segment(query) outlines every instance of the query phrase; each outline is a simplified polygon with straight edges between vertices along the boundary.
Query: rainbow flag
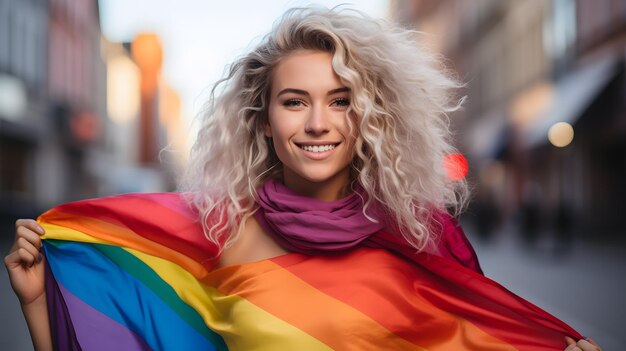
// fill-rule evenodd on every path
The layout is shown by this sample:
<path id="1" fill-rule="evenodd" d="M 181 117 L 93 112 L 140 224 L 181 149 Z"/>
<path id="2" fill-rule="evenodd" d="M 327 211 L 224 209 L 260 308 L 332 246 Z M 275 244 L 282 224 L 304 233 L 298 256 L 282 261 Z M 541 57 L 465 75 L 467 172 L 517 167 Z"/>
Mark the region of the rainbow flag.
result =
<path id="1" fill-rule="evenodd" d="M 204 238 L 195 213 L 177 193 L 130 194 L 65 204 L 44 213 L 38 220 L 45 229 L 46 289 L 54 346 L 61 350 L 448 350 L 564 350 L 564 335 L 580 338 L 579 334 L 562 322 L 485 277 L 450 260 L 425 254 L 410 262 L 383 249 L 361 248 L 340 255 L 326 256 L 309 256 L 293 253 L 261 261 L 214 269 L 217 249 Z"/>

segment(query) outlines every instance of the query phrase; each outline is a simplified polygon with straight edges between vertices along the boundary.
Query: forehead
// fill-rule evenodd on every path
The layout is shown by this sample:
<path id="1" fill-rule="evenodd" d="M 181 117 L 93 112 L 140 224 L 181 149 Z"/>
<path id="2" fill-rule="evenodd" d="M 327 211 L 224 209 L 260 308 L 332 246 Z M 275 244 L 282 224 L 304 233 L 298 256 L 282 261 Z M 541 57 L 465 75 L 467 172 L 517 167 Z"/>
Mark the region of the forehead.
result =
<path id="1" fill-rule="evenodd" d="M 290 54 L 281 60 L 274 70 L 272 77 L 272 90 L 276 90 L 288 87 L 292 88 L 307 89 L 311 89 L 317 87 L 327 89 L 329 86 L 331 89 L 341 85 L 340 79 L 334 71 L 332 67 L 332 54 L 320 51 L 301 50 Z"/>

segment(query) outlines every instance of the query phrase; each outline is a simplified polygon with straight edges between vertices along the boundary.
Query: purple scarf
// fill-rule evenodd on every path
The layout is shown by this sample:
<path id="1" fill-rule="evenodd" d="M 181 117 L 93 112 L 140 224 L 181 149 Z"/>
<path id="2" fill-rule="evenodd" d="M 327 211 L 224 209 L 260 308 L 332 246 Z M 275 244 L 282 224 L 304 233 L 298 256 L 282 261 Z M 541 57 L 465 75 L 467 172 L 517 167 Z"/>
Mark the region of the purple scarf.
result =
<path id="1" fill-rule="evenodd" d="M 389 222 L 383 206 L 374 201 L 367 211 L 368 216 L 377 219 L 378 223 L 370 221 L 363 213 L 363 204 L 368 194 L 361 188 L 339 200 L 327 202 L 300 195 L 289 189 L 279 181 L 274 179 L 266 181 L 257 191 L 259 208 L 255 217 L 264 230 L 280 245 L 287 250 L 310 255 L 339 253 L 360 246 L 388 249 L 412 260 L 417 255 L 416 251 Z M 475 252 L 457 222 L 446 213 L 438 211 L 433 218 L 434 225 L 430 225 L 439 237 L 438 244 L 433 253 L 456 261 L 482 274 Z"/>
<path id="2" fill-rule="evenodd" d="M 277 180 L 268 180 L 258 191 L 258 202 L 260 209 L 256 213 L 256 218 L 264 229 L 282 246 L 291 251 L 309 254 L 314 254 L 344 251 L 356 246 L 377 232 L 385 228 L 385 224 L 380 221 L 383 217 L 382 212 L 377 206 L 371 206 L 368 215 L 379 220 L 378 224 L 368 220 L 363 213 L 363 201 L 360 196 L 368 196 L 363 190 L 356 191 L 341 199 L 331 202 L 327 202 L 300 195 L 288 188 Z"/>

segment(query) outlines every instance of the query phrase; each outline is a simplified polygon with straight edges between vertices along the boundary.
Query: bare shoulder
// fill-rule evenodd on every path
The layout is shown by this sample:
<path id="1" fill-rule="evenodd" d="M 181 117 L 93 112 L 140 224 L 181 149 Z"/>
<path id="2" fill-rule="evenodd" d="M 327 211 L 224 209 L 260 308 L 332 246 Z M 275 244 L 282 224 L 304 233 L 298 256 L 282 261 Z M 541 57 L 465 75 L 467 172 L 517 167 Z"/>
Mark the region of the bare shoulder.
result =
<path id="1" fill-rule="evenodd" d="M 258 261 L 278 256 L 289 253 L 280 246 L 266 233 L 253 216 L 245 222 L 244 227 L 240 236 L 234 244 L 223 252 L 220 260 L 216 267 L 217 268 L 245 263 Z"/>

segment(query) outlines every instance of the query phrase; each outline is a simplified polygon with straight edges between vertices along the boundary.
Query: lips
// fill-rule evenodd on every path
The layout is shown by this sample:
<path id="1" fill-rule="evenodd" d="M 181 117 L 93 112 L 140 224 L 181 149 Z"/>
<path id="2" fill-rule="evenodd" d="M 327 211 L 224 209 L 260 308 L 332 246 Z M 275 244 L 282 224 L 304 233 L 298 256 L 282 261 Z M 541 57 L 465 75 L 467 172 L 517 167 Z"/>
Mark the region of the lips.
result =
<path id="1" fill-rule="evenodd" d="M 297 146 L 301 148 L 304 146 L 318 146 L 331 145 L 336 146 L 340 144 L 340 142 L 336 141 L 309 141 L 307 142 L 294 142 Z"/>
<path id="2" fill-rule="evenodd" d="M 322 141 L 320 142 L 313 142 L 299 143 L 295 143 L 299 148 L 305 151 L 305 155 L 310 158 L 318 160 L 324 158 L 332 153 L 335 149 L 340 143 L 338 142 L 328 142 Z"/>
<path id="3" fill-rule="evenodd" d="M 331 150 L 335 148 L 340 143 L 336 142 L 309 142 L 305 143 L 295 143 L 298 147 L 306 151 L 315 152 L 322 152 Z"/>
<path id="4" fill-rule="evenodd" d="M 330 145 L 308 146 L 309 145 L 301 146 L 302 150 L 303 148 L 305 151 L 316 152 L 323 152 L 331 150 L 335 148 L 335 145 L 329 144 Z"/>

